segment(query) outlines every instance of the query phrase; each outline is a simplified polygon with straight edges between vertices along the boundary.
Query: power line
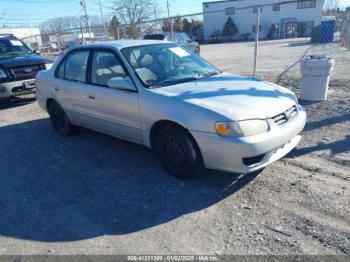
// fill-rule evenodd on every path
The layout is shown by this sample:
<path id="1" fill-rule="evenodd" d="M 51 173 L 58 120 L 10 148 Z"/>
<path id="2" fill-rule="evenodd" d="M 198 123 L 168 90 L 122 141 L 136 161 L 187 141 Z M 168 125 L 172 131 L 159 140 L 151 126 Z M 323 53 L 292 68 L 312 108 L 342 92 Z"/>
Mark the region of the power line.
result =
<path id="1" fill-rule="evenodd" d="M 46 0 L 42 1 L 26 0 L 1 0 L 4 1 L 11 1 L 12 3 L 15 2 L 25 3 L 32 4 L 46 4 L 57 3 L 57 0 Z M 68 0 L 62 0 L 65 1 L 70 1 Z"/>
<path id="2" fill-rule="evenodd" d="M 32 21 L 44 21 L 48 19 L 46 18 L 29 18 L 31 19 L 25 18 L 0 18 L 0 20 L 13 21 L 29 21 L 27 20 Z"/>
<path id="3" fill-rule="evenodd" d="M 167 7 L 168 19 L 170 16 L 170 4 L 169 0 L 167 0 Z"/>

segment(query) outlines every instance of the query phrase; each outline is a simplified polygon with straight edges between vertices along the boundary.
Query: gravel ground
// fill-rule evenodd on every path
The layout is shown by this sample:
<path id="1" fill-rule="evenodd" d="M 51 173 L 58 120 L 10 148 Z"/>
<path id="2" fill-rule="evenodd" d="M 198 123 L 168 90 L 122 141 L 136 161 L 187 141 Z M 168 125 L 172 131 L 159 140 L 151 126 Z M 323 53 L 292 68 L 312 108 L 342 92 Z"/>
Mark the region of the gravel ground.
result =
<path id="1" fill-rule="evenodd" d="M 0 211 L 0 254 L 234 254 L 350 254 L 350 81 L 334 77 L 328 101 L 323 103 L 303 103 L 308 111 L 308 121 L 301 144 L 285 158 L 269 166 L 261 172 L 242 176 L 238 175 L 212 171 L 188 181 L 180 181 L 167 175 L 163 170 L 152 151 L 130 143 L 83 129 L 78 130 L 75 135 L 64 139 L 53 132 L 46 114 L 42 112 L 31 96 L 0 103 Z M 284 79 L 284 84 L 297 92 L 297 78 Z"/>

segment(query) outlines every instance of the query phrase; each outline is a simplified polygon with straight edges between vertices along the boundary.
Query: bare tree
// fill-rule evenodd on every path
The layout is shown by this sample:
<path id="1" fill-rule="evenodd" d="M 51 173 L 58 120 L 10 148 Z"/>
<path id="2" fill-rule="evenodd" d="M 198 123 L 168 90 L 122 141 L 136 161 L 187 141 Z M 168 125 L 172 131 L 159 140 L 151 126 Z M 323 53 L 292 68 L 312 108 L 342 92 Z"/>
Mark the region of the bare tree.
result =
<path id="1" fill-rule="evenodd" d="M 40 28 L 43 33 L 54 33 L 73 28 L 75 28 L 79 27 L 82 23 L 81 18 L 77 17 L 72 17 L 68 16 L 70 17 L 60 17 L 49 19 L 40 25 Z"/>
<path id="2" fill-rule="evenodd" d="M 332 10 L 336 10 L 340 8 L 340 4 L 339 0 L 325 0 L 324 9 L 326 11 Z"/>
<path id="3" fill-rule="evenodd" d="M 113 2 L 114 8 L 115 11 L 118 18 L 119 19 L 125 24 L 136 24 L 142 21 L 148 20 L 153 18 L 154 16 L 154 12 L 155 8 L 157 5 L 155 1 L 153 0 L 117 0 Z"/>
<path id="4" fill-rule="evenodd" d="M 5 16 L 6 16 L 7 10 L 7 9 L 3 11 L 2 11 L 0 15 L 0 21 L 3 21 Z M 5 27 L 5 23 L 4 22 L 3 27 Z"/>
<path id="5" fill-rule="evenodd" d="M 69 16 L 67 17 L 60 17 L 49 19 L 40 25 L 41 32 L 44 33 L 55 33 L 71 29 L 76 29 L 84 26 L 84 18 L 78 17 Z M 102 27 L 102 22 L 99 16 L 92 16 L 90 17 L 89 18 L 90 22 L 90 26 L 95 27 L 97 27 L 97 32 L 99 29 L 98 27 Z"/>

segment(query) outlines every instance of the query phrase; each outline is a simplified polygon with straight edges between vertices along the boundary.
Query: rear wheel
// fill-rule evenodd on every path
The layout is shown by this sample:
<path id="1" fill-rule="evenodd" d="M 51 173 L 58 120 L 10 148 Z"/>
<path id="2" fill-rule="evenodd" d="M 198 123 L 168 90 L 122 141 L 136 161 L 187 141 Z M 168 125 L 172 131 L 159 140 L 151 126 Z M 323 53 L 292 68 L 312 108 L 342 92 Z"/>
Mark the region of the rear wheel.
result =
<path id="1" fill-rule="evenodd" d="M 51 121 L 53 127 L 56 132 L 63 136 L 67 136 L 71 133 L 72 129 L 72 125 L 64 111 L 58 103 L 54 101 L 52 101 L 49 106 L 49 113 Z"/>
<path id="2" fill-rule="evenodd" d="M 191 177 L 200 172 L 203 168 L 202 158 L 199 150 L 197 145 L 193 139 L 183 128 L 173 125 L 169 125 L 161 130 L 157 138 L 156 145 L 157 153 L 163 166 L 168 173 L 173 176 L 182 179 L 186 179 Z"/>

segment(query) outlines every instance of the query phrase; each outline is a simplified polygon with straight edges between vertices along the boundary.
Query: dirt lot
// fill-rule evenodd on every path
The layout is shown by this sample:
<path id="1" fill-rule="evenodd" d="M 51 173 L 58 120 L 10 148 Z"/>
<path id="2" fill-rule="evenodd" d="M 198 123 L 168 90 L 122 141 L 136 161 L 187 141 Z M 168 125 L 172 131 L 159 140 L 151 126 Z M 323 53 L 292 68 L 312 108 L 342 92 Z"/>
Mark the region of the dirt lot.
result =
<path id="1" fill-rule="evenodd" d="M 301 144 L 283 160 L 274 163 L 261 172 L 243 176 L 211 171 L 190 181 L 180 181 L 167 175 L 162 169 L 151 150 L 110 137 L 82 129 L 69 138 L 62 138 L 53 132 L 46 114 L 39 109 L 32 96 L 9 102 L 0 101 L 0 211 L 0 254 L 350 254 L 350 85 L 349 74 L 341 71 L 349 66 L 349 61 L 338 53 L 340 66 L 335 72 L 328 101 L 323 103 L 303 103 L 308 111 L 308 121 Z M 229 46 L 202 47 L 202 54 L 219 67 L 238 68 L 243 71 L 250 67 L 245 44 L 232 44 L 230 50 L 241 49 L 230 56 L 217 52 L 226 50 Z M 284 61 L 269 60 L 271 76 L 303 52 L 305 46 L 280 43 L 278 48 L 271 42 L 270 55 L 273 59 L 285 44 L 283 53 L 293 54 Z M 289 78 L 283 84 L 296 91 L 297 78 Z M 261 54 L 269 51 L 267 42 Z"/>
<path id="2" fill-rule="evenodd" d="M 309 39 L 296 39 L 294 40 L 286 40 L 264 41 L 259 43 L 257 66 L 257 74 L 262 77 L 276 79 L 278 75 L 282 73 L 288 66 L 300 59 L 308 49 L 308 54 L 324 54 L 329 57 L 336 59 L 336 67 L 333 75 L 333 79 L 350 80 L 349 74 L 350 52 L 345 49 L 340 48 L 338 43 L 311 45 Z M 235 43 L 215 45 L 207 45 L 201 46 L 201 55 L 219 68 L 229 72 L 238 73 L 244 75 L 252 75 L 253 72 L 254 42 L 247 42 L 245 43 Z M 299 65 L 288 72 L 286 76 L 295 77 L 300 77 Z"/>

